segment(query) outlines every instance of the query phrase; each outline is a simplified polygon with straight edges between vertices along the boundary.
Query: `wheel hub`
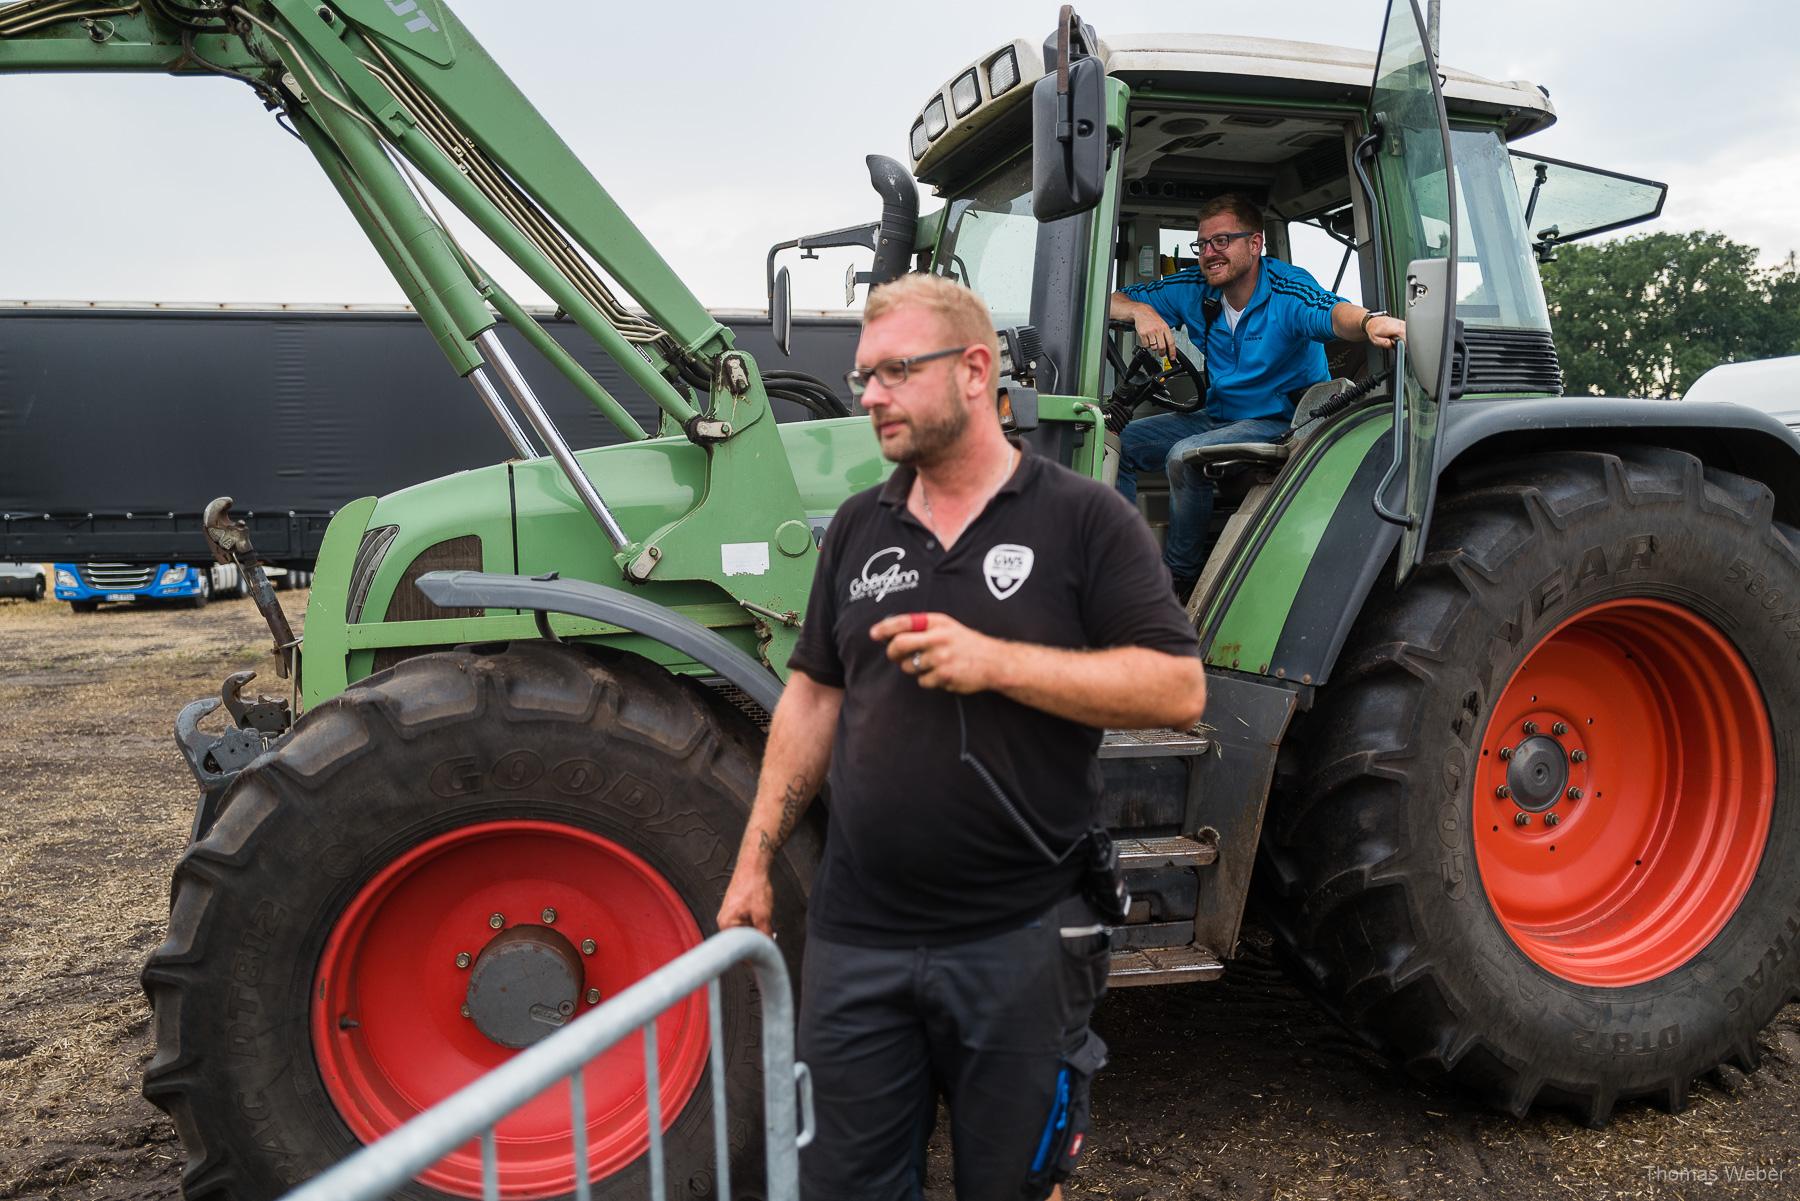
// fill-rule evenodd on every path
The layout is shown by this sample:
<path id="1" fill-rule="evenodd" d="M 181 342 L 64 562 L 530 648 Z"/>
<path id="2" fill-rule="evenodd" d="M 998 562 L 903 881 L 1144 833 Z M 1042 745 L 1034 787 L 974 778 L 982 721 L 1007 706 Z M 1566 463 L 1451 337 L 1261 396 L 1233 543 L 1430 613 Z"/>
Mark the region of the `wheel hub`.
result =
<path id="1" fill-rule="evenodd" d="M 518 925 L 502 931 L 485 945 L 472 967 L 465 1002 L 468 1014 L 482 1034 L 500 1046 L 517 1049 L 531 1045 L 568 1023 L 582 990 L 583 968 L 580 955 L 566 937 L 545 925 Z"/>
<path id="2" fill-rule="evenodd" d="M 1552 807 L 1563 795 L 1569 780 L 1569 762 L 1565 750 L 1555 738 L 1540 734 L 1526 739 L 1515 748 L 1507 762 L 1506 781 L 1516 807 L 1531 813 L 1540 813 Z"/>

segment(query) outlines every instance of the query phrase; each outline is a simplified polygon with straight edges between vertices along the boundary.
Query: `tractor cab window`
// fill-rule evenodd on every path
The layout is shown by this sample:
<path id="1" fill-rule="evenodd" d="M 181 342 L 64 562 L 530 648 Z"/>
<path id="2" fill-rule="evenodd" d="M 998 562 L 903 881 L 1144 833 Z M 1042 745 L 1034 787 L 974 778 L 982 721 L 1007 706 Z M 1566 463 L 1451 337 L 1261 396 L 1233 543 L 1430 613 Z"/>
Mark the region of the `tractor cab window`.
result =
<path id="1" fill-rule="evenodd" d="M 988 303 L 995 325 L 1001 328 L 1029 323 L 1033 277 L 1040 226 L 1031 213 L 1031 159 L 1026 154 L 950 202 L 934 269 L 967 285 Z"/>
<path id="2" fill-rule="evenodd" d="M 1491 129 L 1452 129 L 1451 136 L 1459 227 L 1456 316 L 1471 326 L 1549 330 L 1546 302 L 1525 235 L 1525 223 L 1507 152 L 1498 132 Z M 1428 237 L 1448 235 L 1443 216 L 1425 212 L 1420 215 Z M 1429 193 L 1429 179 L 1421 187 Z"/>
<path id="3" fill-rule="evenodd" d="M 1556 245 L 1629 226 L 1659 216 L 1667 190 L 1666 184 L 1605 170 L 1514 151 L 1509 156 L 1524 210 L 1523 220 L 1540 258 L 1548 259 Z"/>

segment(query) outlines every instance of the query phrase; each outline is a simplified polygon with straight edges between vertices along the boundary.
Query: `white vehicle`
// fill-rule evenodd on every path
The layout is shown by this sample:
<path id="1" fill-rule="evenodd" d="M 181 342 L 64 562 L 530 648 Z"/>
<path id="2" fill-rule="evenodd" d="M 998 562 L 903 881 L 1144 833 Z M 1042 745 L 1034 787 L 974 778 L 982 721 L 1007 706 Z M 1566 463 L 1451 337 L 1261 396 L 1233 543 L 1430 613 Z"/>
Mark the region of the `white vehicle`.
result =
<path id="1" fill-rule="evenodd" d="M 0 597 L 20 597 L 32 601 L 41 600 L 46 590 L 46 577 L 42 565 L 21 563 L 0 563 Z"/>
<path id="2" fill-rule="evenodd" d="M 1723 364 L 1702 374 L 1682 397 L 1688 401 L 1723 401 L 1741 404 L 1766 412 L 1800 433 L 1800 355 L 1779 358 Z"/>

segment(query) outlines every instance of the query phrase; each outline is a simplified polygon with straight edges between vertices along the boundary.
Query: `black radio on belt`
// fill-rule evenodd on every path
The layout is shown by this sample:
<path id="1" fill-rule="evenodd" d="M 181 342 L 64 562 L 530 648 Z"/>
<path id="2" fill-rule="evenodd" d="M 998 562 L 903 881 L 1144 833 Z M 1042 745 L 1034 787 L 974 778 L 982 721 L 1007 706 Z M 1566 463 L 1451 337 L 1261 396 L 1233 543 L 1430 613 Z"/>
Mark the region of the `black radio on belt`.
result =
<path id="1" fill-rule="evenodd" d="M 1083 880 L 1083 893 L 1108 925 L 1118 925 L 1124 922 L 1131 906 L 1131 894 L 1121 866 L 1118 848 L 1105 828 L 1094 825 L 1087 835 L 1087 862 Z"/>

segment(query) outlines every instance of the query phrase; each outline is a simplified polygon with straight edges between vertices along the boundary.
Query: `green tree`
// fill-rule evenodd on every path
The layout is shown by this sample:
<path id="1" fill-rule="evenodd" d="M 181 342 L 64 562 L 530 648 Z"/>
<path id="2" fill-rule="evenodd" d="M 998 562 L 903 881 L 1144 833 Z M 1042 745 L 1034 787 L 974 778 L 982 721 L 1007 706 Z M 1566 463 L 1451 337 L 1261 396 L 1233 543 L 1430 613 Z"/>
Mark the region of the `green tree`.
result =
<path id="1" fill-rule="evenodd" d="M 1713 232 L 1656 233 L 1559 249 L 1557 260 L 1544 268 L 1543 277 L 1567 393 L 1677 398 L 1701 374 L 1719 363 L 1800 353 L 1800 273 L 1793 254 L 1775 268 L 1757 267 L 1758 250 Z"/>

